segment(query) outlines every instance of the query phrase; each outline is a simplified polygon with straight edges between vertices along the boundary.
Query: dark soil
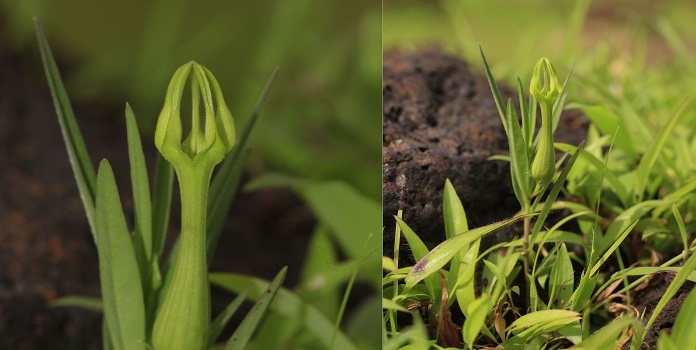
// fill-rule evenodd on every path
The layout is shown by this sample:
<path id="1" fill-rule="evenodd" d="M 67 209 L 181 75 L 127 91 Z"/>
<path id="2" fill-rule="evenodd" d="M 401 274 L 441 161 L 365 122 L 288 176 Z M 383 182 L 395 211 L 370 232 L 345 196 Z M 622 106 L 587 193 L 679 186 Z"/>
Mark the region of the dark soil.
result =
<path id="1" fill-rule="evenodd" d="M 54 308 L 49 305 L 55 298 L 71 295 L 98 297 L 100 293 L 97 254 L 70 167 L 38 54 L 35 49 L 21 54 L 11 54 L 0 42 L 0 181 L 3 185 L 0 195 L 0 330 L 0 349 L 101 349 L 101 314 L 78 308 Z M 291 191 L 284 190 L 269 190 L 250 193 L 240 193 L 234 203 L 212 266 L 213 271 L 244 273 L 270 279 L 285 265 L 290 265 L 285 286 L 292 286 L 297 280 L 314 221 L 310 212 Z M 78 120 L 95 165 L 102 158 L 108 158 L 115 170 L 126 212 L 132 211 L 123 109 L 124 102 L 96 101 L 73 101 Z M 233 299 L 233 295 L 213 288 L 214 315 Z M 176 203 L 172 209 L 171 233 L 177 230 L 179 215 Z M 147 160 L 155 160 L 155 148 L 144 142 Z"/>
<path id="2" fill-rule="evenodd" d="M 652 316 L 655 307 L 662 297 L 676 275 L 675 271 L 653 274 L 648 281 L 635 289 L 631 297 L 633 304 L 638 314 L 644 314 L 643 319 L 647 322 Z M 646 329 L 646 334 L 641 349 L 656 349 L 656 344 L 660 333 L 665 332 L 670 333 L 677 314 L 689 293 L 694 288 L 694 282 L 686 281 L 671 300 L 669 300 L 660 314 L 658 315 L 650 329 Z M 627 349 L 631 346 L 629 341 L 623 348 Z"/>
<path id="3" fill-rule="evenodd" d="M 412 53 L 390 52 L 385 54 L 383 69 L 383 184 L 384 255 L 393 256 L 394 229 L 397 210 L 402 209 L 404 221 L 414 230 L 430 249 L 446 238 L 442 216 L 442 196 L 445 180 L 450 179 L 465 208 L 470 228 L 479 227 L 514 215 L 520 209 L 510 183 L 509 163 L 501 161 L 488 161 L 488 157 L 498 154 L 508 154 L 507 140 L 486 77 L 470 69 L 466 63 L 437 49 L 429 49 Z M 645 321 L 672 279 L 666 274 L 654 276 L 650 284 L 630 297 L 640 313 L 646 308 Z M 587 120 L 575 112 L 564 112 L 555 140 L 577 145 L 586 137 Z M 647 348 L 655 348 L 657 334 L 662 330 L 669 330 L 683 301 L 693 285 L 689 284 L 669 302 L 646 338 Z M 521 233 L 520 226 L 512 226 L 495 233 L 484 239 L 483 246 L 510 240 Z M 402 265 L 415 262 L 403 238 L 399 256 Z M 503 87 L 503 97 L 516 99 L 517 93 Z M 454 321 L 461 326 L 461 321 L 457 322 L 457 310 L 453 310 Z"/>

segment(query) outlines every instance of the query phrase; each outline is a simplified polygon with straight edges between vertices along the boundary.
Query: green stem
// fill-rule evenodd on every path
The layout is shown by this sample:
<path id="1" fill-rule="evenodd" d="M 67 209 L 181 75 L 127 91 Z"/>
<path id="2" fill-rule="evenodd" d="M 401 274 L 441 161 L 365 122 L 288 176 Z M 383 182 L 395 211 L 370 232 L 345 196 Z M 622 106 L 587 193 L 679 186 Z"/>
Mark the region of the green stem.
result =
<path id="1" fill-rule="evenodd" d="M 156 318 L 153 333 L 153 345 L 155 350 L 164 349 L 206 349 L 210 319 L 210 301 L 206 253 L 206 217 L 208 188 L 213 168 L 191 166 L 183 168 L 175 167 L 180 188 L 182 225 L 178 253 L 169 285 Z"/>
<path id="2" fill-rule="evenodd" d="M 523 248 L 522 255 L 524 271 L 524 277 L 526 290 L 528 294 L 527 300 L 527 310 L 531 305 L 531 288 L 529 258 L 529 239 L 531 223 L 531 217 L 525 217 L 524 220 L 523 243 Z M 523 214 L 527 214 L 531 212 L 530 204 L 526 203 L 523 209 Z"/>
<path id="3" fill-rule="evenodd" d="M 547 156 L 555 160 L 555 152 L 553 146 L 553 136 L 552 113 L 553 107 L 550 103 L 542 104 L 542 111 L 541 115 L 542 119 L 541 135 L 539 149 L 548 152 Z"/>

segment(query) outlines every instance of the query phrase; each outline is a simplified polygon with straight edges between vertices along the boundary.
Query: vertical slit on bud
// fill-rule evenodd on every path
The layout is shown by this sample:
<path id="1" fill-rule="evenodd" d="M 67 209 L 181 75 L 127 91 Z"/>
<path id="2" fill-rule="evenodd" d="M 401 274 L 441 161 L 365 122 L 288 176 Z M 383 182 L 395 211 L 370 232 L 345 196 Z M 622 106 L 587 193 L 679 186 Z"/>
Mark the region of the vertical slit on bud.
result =
<path id="1" fill-rule="evenodd" d="M 204 131 L 206 127 L 205 107 L 201 105 L 201 95 L 204 94 L 204 88 L 201 83 L 201 80 L 195 70 L 192 73 L 190 84 L 186 84 L 185 89 L 190 89 L 191 98 L 190 102 L 187 99 L 182 99 L 182 110 L 187 110 L 189 106 L 186 106 L 190 103 L 191 116 L 189 119 L 184 114 L 182 117 L 182 138 L 183 136 L 182 146 L 183 150 L 191 159 L 205 147 L 205 140 Z M 205 95 L 204 97 L 204 106 L 205 104 Z"/>

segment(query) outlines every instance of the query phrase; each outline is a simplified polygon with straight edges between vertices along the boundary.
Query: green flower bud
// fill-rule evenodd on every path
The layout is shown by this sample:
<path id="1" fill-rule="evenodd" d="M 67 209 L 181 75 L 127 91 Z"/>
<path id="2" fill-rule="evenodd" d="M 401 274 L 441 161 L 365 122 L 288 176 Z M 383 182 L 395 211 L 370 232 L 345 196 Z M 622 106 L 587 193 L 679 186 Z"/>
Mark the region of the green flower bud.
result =
<path id="1" fill-rule="evenodd" d="M 553 141 L 553 127 L 552 122 L 553 106 L 562 92 L 562 84 L 553 66 L 548 59 L 544 57 L 537 62 L 530 84 L 530 92 L 535 98 L 539 104 L 541 109 L 541 128 L 539 132 L 539 140 L 537 146 L 537 150 L 532 163 L 531 170 L 531 175 L 539 185 L 546 185 L 551 181 L 555 173 L 555 155 Z"/>
<path id="2" fill-rule="evenodd" d="M 556 72 L 553 66 L 547 58 L 544 57 L 539 60 L 535 66 L 533 75 L 530 84 L 530 92 L 542 106 L 542 114 L 544 105 L 553 106 L 553 105 L 562 92 L 563 85 Z"/>
<path id="3" fill-rule="evenodd" d="M 169 85 L 164 105 L 157 122 L 155 137 L 155 145 L 160 152 L 175 168 L 187 164 L 205 163 L 209 166 L 213 166 L 221 161 L 234 145 L 236 138 L 234 122 L 231 114 L 225 103 L 219 84 L 210 71 L 206 68 L 192 61 L 180 67 L 175 73 Z M 191 130 L 182 142 L 181 100 L 186 82 L 190 74 L 191 76 L 192 110 L 190 122 Z M 200 115 L 201 96 L 205 113 L 202 119 Z"/>
<path id="4" fill-rule="evenodd" d="M 209 184 L 214 166 L 222 160 L 234 145 L 236 137 L 234 124 L 231 114 L 226 106 L 218 83 L 210 71 L 194 62 L 189 62 L 176 71 L 169 85 L 164 106 L 158 120 L 155 135 L 155 144 L 165 159 L 171 163 L 177 175 L 181 198 L 181 234 L 171 279 L 163 291 L 163 298 L 157 310 L 152 333 L 152 345 L 155 350 L 202 350 L 207 348 L 210 323 L 210 297 L 207 268 L 206 245 L 206 218 Z M 181 100 L 184 88 L 189 76 L 191 76 L 192 109 L 189 134 L 182 140 Z M 204 117 L 200 116 L 202 98 Z"/>

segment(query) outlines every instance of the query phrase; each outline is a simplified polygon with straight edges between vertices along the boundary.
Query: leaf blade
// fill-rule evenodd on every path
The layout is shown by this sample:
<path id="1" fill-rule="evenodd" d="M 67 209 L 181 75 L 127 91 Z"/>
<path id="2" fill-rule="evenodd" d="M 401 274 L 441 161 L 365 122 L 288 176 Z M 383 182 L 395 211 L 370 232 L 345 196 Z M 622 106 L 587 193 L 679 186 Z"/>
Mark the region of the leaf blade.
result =
<path id="1" fill-rule="evenodd" d="M 34 18 L 36 34 L 45 72 L 60 126 L 61 132 L 68 154 L 69 159 L 93 237 L 96 243 L 97 239 L 95 227 L 95 212 L 94 205 L 96 193 L 96 178 L 95 171 L 74 115 L 71 104 L 41 25 L 38 19 Z"/>
<path id="2" fill-rule="evenodd" d="M 105 318 L 114 349 L 143 349 L 146 341 L 145 330 L 145 312 L 140 275 L 134 250 L 130 235 L 127 227 L 113 173 L 108 161 L 103 160 L 100 164 L 96 185 L 97 185 L 95 215 L 95 221 L 98 239 L 97 244 L 99 259 L 100 276 Z"/>

